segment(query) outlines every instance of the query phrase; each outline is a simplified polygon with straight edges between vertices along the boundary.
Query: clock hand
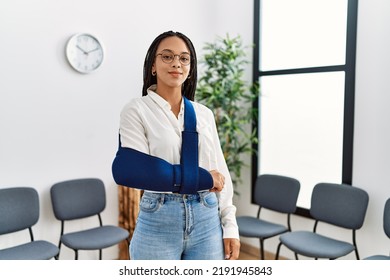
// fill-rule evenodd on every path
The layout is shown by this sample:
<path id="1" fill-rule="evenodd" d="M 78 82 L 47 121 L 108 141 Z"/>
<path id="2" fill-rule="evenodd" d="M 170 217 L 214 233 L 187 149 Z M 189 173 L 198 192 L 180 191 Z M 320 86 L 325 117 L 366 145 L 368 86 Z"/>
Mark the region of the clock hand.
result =
<path id="1" fill-rule="evenodd" d="M 82 51 L 85 55 L 89 55 L 87 54 L 89 53 L 84 50 L 78 45 L 75 46 Z"/>
<path id="2" fill-rule="evenodd" d="M 88 54 L 97 50 L 99 50 L 99 47 L 96 48 L 87 52 L 87 54 Z"/>

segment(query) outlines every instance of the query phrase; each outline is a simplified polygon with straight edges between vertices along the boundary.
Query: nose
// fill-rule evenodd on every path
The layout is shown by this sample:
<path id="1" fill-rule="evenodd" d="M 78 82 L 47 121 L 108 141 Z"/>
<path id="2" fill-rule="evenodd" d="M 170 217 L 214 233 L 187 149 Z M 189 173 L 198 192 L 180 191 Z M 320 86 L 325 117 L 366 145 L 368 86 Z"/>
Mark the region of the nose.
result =
<path id="1" fill-rule="evenodd" d="M 180 59 L 180 55 L 176 55 L 178 54 L 174 55 L 174 58 L 172 62 L 171 63 L 173 67 L 181 67 Z"/>

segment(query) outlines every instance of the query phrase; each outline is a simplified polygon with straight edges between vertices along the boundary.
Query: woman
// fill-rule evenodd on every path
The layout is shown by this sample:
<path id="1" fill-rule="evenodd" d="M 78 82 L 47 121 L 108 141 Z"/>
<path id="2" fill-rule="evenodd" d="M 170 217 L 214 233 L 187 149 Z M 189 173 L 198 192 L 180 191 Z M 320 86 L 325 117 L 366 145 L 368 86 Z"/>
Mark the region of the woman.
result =
<path id="1" fill-rule="evenodd" d="M 236 209 L 232 203 L 233 189 L 229 173 L 221 149 L 213 114 L 209 109 L 199 103 L 193 102 L 195 93 L 197 78 L 197 63 L 195 50 L 191 41 L 182 33 L 169 31 L 158 36 L 149 47 L 144 64 L 144 74 L 143 96 L 132 100 L 122 109 L 120 124 L 120 146 L 117 157 L 118 159 L 125 148 L 130 152 L 129 160 L 113 162 L 113 175 L 117 183 L 145 190 L 140 203 L 140 209 L 135 230 L 130 245 L 130 256 L 132 260 L 149 259 L 183 259 L 187 260 L 228 259 L 238 259 L 240 245 L 235 213 Z M 183 172 L 185 163 L 181 162 L 182 134 L 185 123 L 184 118 L 194 109 L 196 120 L 197 141 L 195 149 L 188 149 L 196 152 L 196 171 L 199 167 L 199 177 L 194 178 L 200 186 L 195 190 L 183 190 L 181 185 L 168 186 L 174 180 L 183 182 L 186 175 L 190 177 L 198 172 Z M 124 175 L 127 179 L 120 179 L 120 173 Z M 165 186 L 158 188 L 153 186 L 161 184 Z M 157 167 L 163 164 L 163 168 Z M 209 187 L 207 181 L 211 182 Z"/>

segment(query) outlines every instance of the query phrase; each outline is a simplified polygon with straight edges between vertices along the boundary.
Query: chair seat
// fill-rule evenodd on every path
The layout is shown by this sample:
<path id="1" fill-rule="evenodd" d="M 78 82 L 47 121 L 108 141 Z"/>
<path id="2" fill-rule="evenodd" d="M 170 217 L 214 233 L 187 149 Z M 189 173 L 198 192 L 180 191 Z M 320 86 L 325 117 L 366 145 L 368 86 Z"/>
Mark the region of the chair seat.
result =
<path id="1" fill-rule="evenodd" d="M 58 247 L 53 244 L 46 241 L 39 240 L 23 244 L 13 247 L 5 249 L 0 250 L 0 260 L 48 260 L 58 255 L 59 251 Z"/>
<path id="2" fill-rule="evenodd" d="M 287 247 L 298 254 L 310 257 L 324 258 L 335 259 L 340 257 L 346 255 L 351 252 L 355 249 L 353 245 L 347 242 L 341 241 L 326 237 L 322 235 L 316 233 L 304 231 L 298 231 L 286 233 L 280 236 L 281 242 Z"/>
<path id="3" fill-rule="evenodd" d="M 109 247 L 119 243 L 121 241 L 126 239 L 129 235 L 128 231 L 122 228 L 115 226 L 111 226 L 107 225 L 107 226 L 98 227 L 82 231 L 71 233 L 64 234 L 61 238 L 62 243 L 71 248 L 77 250 L 97 250 Z"/>
<path id="4" fill-rule="evenodd" d="M 283 225 L 269 222 L 254 217 L 248 216 L 237 217 L 237 222 L 239 229 L 240 236 L 249 237 L 268 238 L 288 231 L 287 227 Z"/>
<path id="5" fill-rule="evenodd" d="M 364 260 L 390 260 L 390 256 L 382 255 L 374 255 L 363 259 Z"/>

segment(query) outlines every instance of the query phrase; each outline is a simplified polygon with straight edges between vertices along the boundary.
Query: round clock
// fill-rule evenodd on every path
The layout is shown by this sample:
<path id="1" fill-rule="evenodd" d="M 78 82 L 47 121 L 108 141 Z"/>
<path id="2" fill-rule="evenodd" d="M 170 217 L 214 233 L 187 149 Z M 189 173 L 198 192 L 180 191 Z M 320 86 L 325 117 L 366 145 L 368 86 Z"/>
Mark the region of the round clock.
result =
<path id="1" fill-rule="evenodd" d="M 69 40 L 66 47 L 66 56 L 71 66 L 77 71 L 81 73 L 89 73 L 97 69 L 102 64 L 104 56 L 103 48 L 101 44 L 97 38 L 89 34 L 85 33 L 80 33 L 72 36 Z"/>

